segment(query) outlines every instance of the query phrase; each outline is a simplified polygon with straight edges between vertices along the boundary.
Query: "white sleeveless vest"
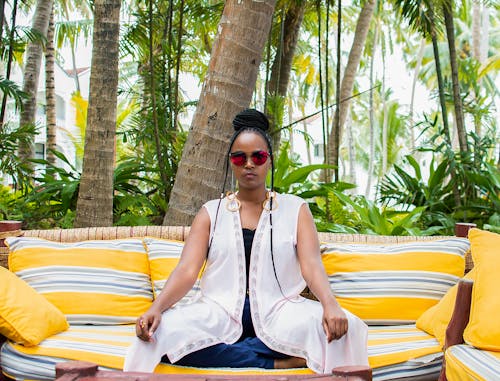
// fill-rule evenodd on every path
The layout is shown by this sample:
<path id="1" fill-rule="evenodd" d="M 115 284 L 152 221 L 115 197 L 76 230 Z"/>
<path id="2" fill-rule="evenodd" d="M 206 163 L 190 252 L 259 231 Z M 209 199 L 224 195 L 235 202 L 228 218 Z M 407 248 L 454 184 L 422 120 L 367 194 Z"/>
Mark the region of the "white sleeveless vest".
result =
<path id="1" fill-rule="evenodd" d="M 270 230 L 269 211 L 263 210 L 259 220 L 252 245 L 249 275 L 249 290 L 252 319 L 256 334 L 267 346 L 276 351 L 306 359 L 308 367 L 317 373 L 330 373 L 333 367 L 347 365 L 368 365 L 367 354 L 367 327 L 361 320 L 346 311 L 349 326 L 348 333 L 340 339 L 328 343 L 322 327 L 322 307 L 320 303 L 303 298 L 299 295 L 306 285 L 301 273 L 296 251 L 297 223 L 299 210 L 304 201 L 297 196 L 277 194 L 277 206 L 272 212 L 274 265 L 276 270 L 275 276 L 270 248 Z M 125 370 L 152 371 L 165 353 L 173 364 L 187 354 L 218 343 L 233 344 L 243 334 L 241 321 L 246 290 L 245 252 L 239 211 L 230 212 L 226 207 L 226 199 L 222 200 L 218 213 L 215 231 L 213 230 L 219 199 L 207 202 L 204 206 L 210 215 L 213 238 L 205 270 L 200 284 L 201 292 L 199 298 L 190 304 L 176 306 L 164 312 L 153 343 L 145 343 L 137 338 L 129 350 L 125 364 Z"/>

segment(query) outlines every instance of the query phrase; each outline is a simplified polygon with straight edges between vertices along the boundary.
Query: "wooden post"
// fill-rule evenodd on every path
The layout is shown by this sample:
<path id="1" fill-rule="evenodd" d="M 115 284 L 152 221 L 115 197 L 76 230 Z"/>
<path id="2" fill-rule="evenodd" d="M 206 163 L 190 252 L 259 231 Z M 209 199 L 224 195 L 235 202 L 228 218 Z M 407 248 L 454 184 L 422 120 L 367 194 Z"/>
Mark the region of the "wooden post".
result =
<path id="1" fill-rule="evenodd" d="M 455 235 L 458 237 L 463 237 L 467 239 L 469 230 L 476 227 L 477 225 L 474 223 L 469 223 L 461 222 L 455 224 Z"/>
<path id="2" fill-rule="evenodd" d="M 20 236 L 22 233 L 21 229 L 22 221 L 11 221 L 7 220 L 5 221 L 0 221 L 0 266 L 8 268 L 8 248 L 4 245 L 5 238 L 15 236 Z"/>
<path id="3" fill-rule="evenodd" d="M 450 321 L 446 330 L 445 343 L 443 349 L 443 353 L 450 346 L 464 343 L 463 337 L 463 333 L 469 321 L 471 302 L 472 296 L 473 280 L 461 279 L 458 283 L 457 295 L 453 312 Z M 447 381 L 446 374 L 446 364 L 444 356 L 443 358 L 443 363 L 439 379 L 439 381 Z"/>
<path id="4" fill-rule="evenodd" d="M 56 370 L 56 379 L 62 378 L 64 375 L 66 380 L 79 378 L 82 377 L 93 376 L 97 373 L 98 365 L 93 363 L 81 361 L 68 361 L 61 363 L 57 363 L 55 368 Z"/>
<path id="5" fill-rule="evenodd" d="M 347 381 L 372 381 L 372 369 L 368 366 L 343 366 L 341 367 L 337 367 L 332 370 L 332 375 L 337 377 L 341 377 Z"/>

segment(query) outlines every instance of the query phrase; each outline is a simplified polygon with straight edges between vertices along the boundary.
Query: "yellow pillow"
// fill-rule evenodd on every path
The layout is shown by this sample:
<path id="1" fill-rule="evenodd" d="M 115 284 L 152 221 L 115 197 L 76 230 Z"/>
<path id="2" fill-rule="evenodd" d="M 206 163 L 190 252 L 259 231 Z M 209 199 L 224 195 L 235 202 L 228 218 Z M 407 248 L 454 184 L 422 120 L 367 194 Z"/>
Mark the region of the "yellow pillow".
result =
<path id="1" fill-rule="evenodd" d="M 475 279 L 472 294 L 472 299 L 470 317 L 469 322 L 464 332 L 464 340 L 469 344 L 481 349 L 496 351 L 500 351 L 500 325 L 499 321 L 500 311 L 500 298 L 498 294 L 500 287 L 500 234 L 476 229 L 471 229 L 468 236 L 471 243 L 471 253 L 474 261 Z"/>
<path id="2" fill-rule="evenodd" d="M 341 306 L 355 314 L 369 324 L 399 324 L 414 323 L 422 313 L 437 303 L 446 293 L 464 275 L 465 261 L 464 257 L 470 246 L 467 239 L 459 238 L 450 238 L 431 241 L 391 244 L 351 244 L 331 243 L 322 245 L 322 260 L 329 278 L 332 290 Z"/>
<path id="3" fill-rule="evenodd" d="M 0 266 L 0 333 L 12 341 L 28 346 L 33 346 L 38 344 L 47 337 L 58 333 L 67 330 L 69 326 L 64 315 L 58 309 L 39 294 L 25 282 L 3 267 Z"/>
<path id="4" fill-rule="evenodd" d="M 141 239 L 126 239 L 86 241 L 63 243 L 28 237 L 6 238 L 10 252 L 9 259 L 9 269 L 32 287 L 65 314 L 69 324 L 127 324 L 134 323 L 136 319 L 150 307 L 153 299 L 147 254 Z"/>
<path id="5" fill-rule="evenodd" d="M 445 341 L 446 331 L 447 328 L 454 310 L 458 286 L 454 285 L 437 304 L 427 310 L 416 320 L 416 327 L 436 337 L 442 347 Z M 463 278 L 468 279 L 474 279 L 475 270 L 473 269 Z"/>

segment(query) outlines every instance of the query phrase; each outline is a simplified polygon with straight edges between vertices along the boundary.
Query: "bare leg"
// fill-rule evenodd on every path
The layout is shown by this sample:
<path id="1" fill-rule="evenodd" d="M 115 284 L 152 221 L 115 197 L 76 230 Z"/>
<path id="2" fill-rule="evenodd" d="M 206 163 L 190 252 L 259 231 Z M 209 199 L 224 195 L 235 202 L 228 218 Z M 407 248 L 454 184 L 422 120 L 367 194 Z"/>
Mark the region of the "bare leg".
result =
<path id="1" fill-rule="evenodd" d="M 289 357 L 291 358 L 281 359 L 275 359 L 274 362 L 274 368 L 277 369 L 298 368 L 303 368 L 307 367 L 305 359 L 298 357 Z"/>

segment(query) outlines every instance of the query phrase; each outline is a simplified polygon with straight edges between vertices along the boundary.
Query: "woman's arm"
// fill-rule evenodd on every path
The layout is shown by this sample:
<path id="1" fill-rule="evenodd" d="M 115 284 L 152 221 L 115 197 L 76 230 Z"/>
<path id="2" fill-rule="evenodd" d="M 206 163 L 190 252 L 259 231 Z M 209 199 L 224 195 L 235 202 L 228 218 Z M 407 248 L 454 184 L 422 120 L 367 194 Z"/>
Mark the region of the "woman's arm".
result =
<path id="1" fill-rule="evenodd" d="M 168 309 L 186 295 L 196 281 L 207 255 L 209 237 L 210 233 L 210 218 L 206 209 L 202 207 L 192 222 L 189 235 L 185 243 L 179 262 L 167 280 L 161 292 L 147 312 L 137 319 L 136 326 L 136 333 L 138 337 L 146 341 L 150 341 L 153 334 L 160 322 L 162 312 Z"/>
<path id="2" fill-rule="evenodd" d="M 302 274 L 309 288 L 318 299 L 322 305 L 323 309 L 323 327 L 329 341 L 342 337 L 347 331 L 347 319 L 343 311 L 336 300 L 330 288 L 330 285 L 321 259 L 318 235 L 311 212 L 305 203 L 300 208 L 297 226 L 297 253 Z"/>

